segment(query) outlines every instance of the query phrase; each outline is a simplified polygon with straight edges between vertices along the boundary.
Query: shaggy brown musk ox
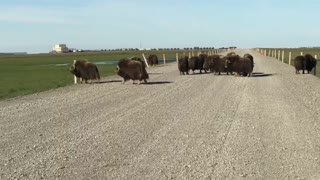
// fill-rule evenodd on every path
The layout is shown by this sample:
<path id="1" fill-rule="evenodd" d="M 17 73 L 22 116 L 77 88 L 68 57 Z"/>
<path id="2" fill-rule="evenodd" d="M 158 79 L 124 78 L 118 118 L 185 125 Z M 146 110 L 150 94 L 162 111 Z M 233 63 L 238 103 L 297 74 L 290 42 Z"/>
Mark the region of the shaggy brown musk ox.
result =
<path id="1" fill-rule="evenodd" d="M 155 55 L 149 55 L 148 59 L 147 60 L 148 64 L 152 66 L 157 65 L 158 65 L 158 57 Z"/>
<path id="2" fill-rule="evenodd" d="M 74 74 L 77 78 L 81 78 L 81 84 L 83 79 L 84 80 L 86 84 L 88 80 L 96 80 L 100 81 L 100 75 L 97 66 L 93 63 L 89 62 L 85 60 L 76 60 L 73 65 L 72 69 L 70 70 L 72 74 Z"/>
<path id="3" fill-rule="evenodd" d="M 194 56 L 190 58 L 189 61 L 189 70 L 190 68 L 193 72 L 194 75 L 194 71 L 198 69 L 201 74 L 203 69 L 204 60 L 202 59 L 198 56 Z"/>
<path id="4" fill-rule="evenodd" d="M 188 56 L 182 56 L 184 57 L 180 57 L 178 60 L 178 67 L 180 74 L 180 75 L 184 75 L 187 74 L 188 76 L 189 72 L 188 59 L 189 59 Z"/>
<path id="5" fill-rule="evenodd" d="M 127 59 L 122 59 L 118 62 L 117 67 L 117 74 L 123 78 L 122 84 L 123 83 L 125 83 L 125 81 L 132 79 L 134 84 L 135 79 L 136 80 L 138 80 L 138 85 L 143 79 L 144 83 L 147 83 L 147 79 L 149 79 L 149 76 L 142 61 Z"/>

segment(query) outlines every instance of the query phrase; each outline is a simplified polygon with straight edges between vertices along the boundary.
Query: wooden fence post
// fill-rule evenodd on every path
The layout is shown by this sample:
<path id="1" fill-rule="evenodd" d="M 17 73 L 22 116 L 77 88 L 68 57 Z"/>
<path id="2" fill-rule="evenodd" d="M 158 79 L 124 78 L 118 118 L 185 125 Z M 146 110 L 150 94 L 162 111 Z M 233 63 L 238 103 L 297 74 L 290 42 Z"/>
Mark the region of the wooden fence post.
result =
<path id="1" fill-rule="evenodd" d="M 74 75 L 74 84 L 78 84 L 77 83 L 78 78 Z M 73 60 L 73 67 L 75 65 L 76 61 L 77 60 Z"/>
<path id="2" fill-rule="evenodd" d="M 317 69 L 316 66 L 317 68 L 317 64 L 314 68 L 314 76 L 316 76 Z M 315 55 L 315 58 L 317 62 L 317 55 Z"/>
<path id="3" fill-rule="evenodd" d="M 282 64 L 284 61 L 284 49 L 282 52 Z"/>
<path id="4" fill-rule="evenodd" d="M 275 48 L 274 52 L 276 52 L 274 54 L 274 58 L 277 58 L 277 50 Z"/>
<path id="5" fill-rule="evenodd" d="M 191 57 L 191 52 L 189 50 L 189 60 Z"/>
<path id="6" fill-rule="evenodd" d="M 144 54 L 142 54 L 144 60 L 147 66 L 148 67 L 149 67 L 148 63 Z"/>
<path id="7" fill-rule="evenodd" d="M 179 56 L 177 52 L 176 55 L 176 62 L 178 62 Z"/>
<path id="8" fill-rule="evenodd" d="M 163 56 L 163 64 L 166 64 L 166 57 L 164 53 Z"/>
<path id="9" fill-rule="evenodd" d="M 303 56 L 303 52 L 300 52 L 300 55 Z"/>
<path id="10" fill-rule="evenodd" d="M 293 53 L 289 52 L 289 65 L 291 65 L 292 54 Z"/>

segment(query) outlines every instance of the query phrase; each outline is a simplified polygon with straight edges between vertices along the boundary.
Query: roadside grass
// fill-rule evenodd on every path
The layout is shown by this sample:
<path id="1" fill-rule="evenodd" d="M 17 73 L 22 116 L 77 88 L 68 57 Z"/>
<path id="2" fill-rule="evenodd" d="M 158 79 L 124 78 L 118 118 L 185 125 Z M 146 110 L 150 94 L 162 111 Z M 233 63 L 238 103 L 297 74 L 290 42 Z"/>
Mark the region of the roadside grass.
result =
<path id="1" fill-rule="evenodd" d="M 181 54 L 185 51 L 181 50 L 175 51 L 169 50 L 171 51 L 123 51 L 101 52 L 91 52 L 87 53 L 83 52 L 76 53 L 56 54 L 41 54 L 19 55 L 0 55 L 0 100 L 34 93 L 65 86 L 73 84 L 73 75 L 69 72 L 74 59 L 86 59 L 91 62 L 117 61 L 123 58 L 136 56 L 142 58 L 142 53 L 144 53 L 146 58 L 151 54 L 157 55 L 159 59 L 162 59 L 164 53 L 166 55 L 166 59 L 175 59 L 177 53 Z M 101 77 L 109 76 L 115 74 L 115 65 L 97 65 L 100 73 Z M 69 64 L 65 66 L 56 66 L 56 64 Z"/>

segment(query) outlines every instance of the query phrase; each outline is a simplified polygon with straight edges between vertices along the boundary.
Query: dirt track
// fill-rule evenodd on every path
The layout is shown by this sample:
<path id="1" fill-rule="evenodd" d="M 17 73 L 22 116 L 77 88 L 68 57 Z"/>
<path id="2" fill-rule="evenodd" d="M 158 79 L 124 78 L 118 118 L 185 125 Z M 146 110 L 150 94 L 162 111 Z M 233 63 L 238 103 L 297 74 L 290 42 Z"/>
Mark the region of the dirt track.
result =
<path id="1" fill-rule="evenodd" d="M 249 52 L 255 56 L 255 76 L 250 78 L 211 74 L 180 76 L 175 63 L 163 67 L 149 68 L 150 78 L 148 85 L 133 85 L 129 82 L 123 86 L 118 76 L 106 78 L 103 84 L 76 85 L 0 102 L 0 179 L 150 179 L 320 179 L 320 86 L 319 79 L 311 75 L 296 75 L 293 68 L 274 59 L 262 56 L 252 50 L 238 50 L 237 53 L 242 54 Z"/>

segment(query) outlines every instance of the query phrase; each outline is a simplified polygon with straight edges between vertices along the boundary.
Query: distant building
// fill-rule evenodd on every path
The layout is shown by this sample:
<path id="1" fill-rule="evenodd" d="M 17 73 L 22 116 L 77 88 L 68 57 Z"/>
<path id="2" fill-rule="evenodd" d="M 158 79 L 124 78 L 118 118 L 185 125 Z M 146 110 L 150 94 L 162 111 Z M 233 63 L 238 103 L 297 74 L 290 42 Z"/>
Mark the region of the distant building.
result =
<path id="1" fill-rule="evenodd" d="M 58 44 L 54 46 L 53 50 L 57 52 L 58 53 L 65 53 L 69 52 L 69 50 L 67 46 L 65 45 L 67 44 Z"/>

